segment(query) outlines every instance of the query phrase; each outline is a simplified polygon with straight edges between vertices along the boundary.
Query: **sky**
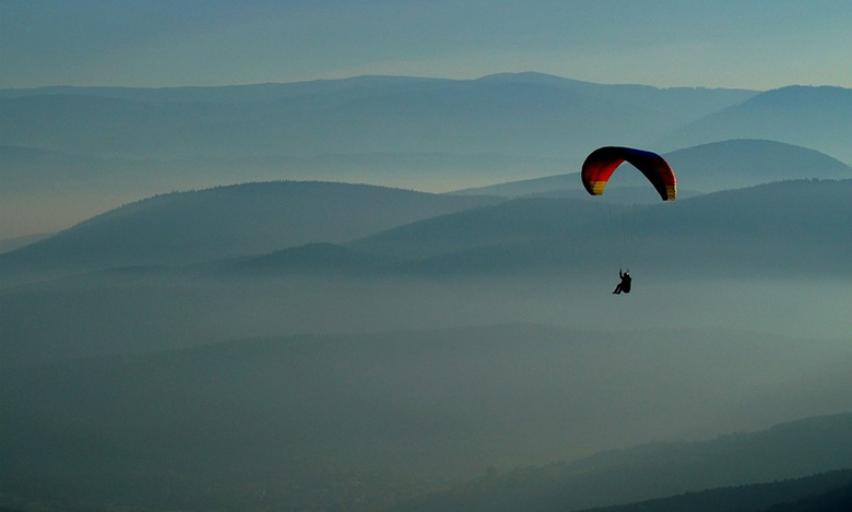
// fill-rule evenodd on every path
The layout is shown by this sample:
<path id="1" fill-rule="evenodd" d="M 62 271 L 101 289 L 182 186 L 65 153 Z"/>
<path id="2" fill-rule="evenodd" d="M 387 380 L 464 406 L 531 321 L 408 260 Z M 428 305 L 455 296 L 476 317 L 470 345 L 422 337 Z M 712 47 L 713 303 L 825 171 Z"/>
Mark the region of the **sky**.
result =
<path id="1" fill-rule="evenodd" d="M 63 84 L 149 86 L 204 85 L 294 81 L 376 74 L 471 78 L 499 72 L 538 71 L 576 79 L 608 83 L 641 83 L 659 86 L 699 86 L 767 89 L 793 84 L 852 85 L 852 5 L 846 0 L 583 0 L 240 0 L 0 0 L 0 87 L 26 87 Z"/>

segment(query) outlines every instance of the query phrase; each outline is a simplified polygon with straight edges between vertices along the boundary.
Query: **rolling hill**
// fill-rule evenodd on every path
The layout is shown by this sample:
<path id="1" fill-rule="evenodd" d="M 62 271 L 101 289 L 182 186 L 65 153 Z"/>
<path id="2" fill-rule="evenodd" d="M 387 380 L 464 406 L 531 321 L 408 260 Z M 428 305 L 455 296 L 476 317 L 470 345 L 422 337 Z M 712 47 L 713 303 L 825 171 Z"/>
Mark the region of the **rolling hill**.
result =
<path id="1" fill-rule="evenodd" d="M 47 237 L 49 234 L 42 234 L 38 235 L 34 235 L 10 238 L 0 240 L 0 254 L 18 249 Z"/>
<path id="2" fill-rule="evenodd" d="M 277 257 L 285 274 L 308 270 L 321 274 L 326 263 L 354 276 L 369 259 L 370 270 L 394 273 L 483 275 L 495 272 L 580 272 L 625 258 L 650 273 L 689 273 L 706 276 L 827 274 L 846 271 L 850 240 L 838 235 L 852 222 L 847 204 L 852 180 L 797 180 L 709 194 L 668 204 L 626 206 L 592 201 L 545 198 L 521 199 L 502 203 L 497 199 L 479 196 L 436 195 L 375 187 L 325 183 L 291 182 L 246 185 L 159 196 L 109 212 L 56 235 L 0 256 L 0 269 L 9 277 L 44 271 L 65 273 L 135 265 L 176 265 L 212 262 L 226 258 L 256 256 L 304 244 L 339 243 L 369 235 L 349 243 L 347 250 L 323 246 L 240 263 L 247 270 L 254 262 L 270 271 Z M 325 253 L 316 261 L 305 254 Z"/>
<path id="3" fill-rule="evenodd" d="M 31 272 L 76 272 L 120 266 L 147 265 L 172 265 L 261 253 L 314 242 L 339 242 L 359 237 L 406 222 L 492 203 L 495 199 L 479 197 L 457 197 L 370 186 L 320 182 L 271 182 L 239 185 L 157 196 L 112 210 L 24 248 L 0 256 L 0 272 L 5 276 Z"/>
<path id="4" fill-rule="evenodd" d="M 790 86 L 761 93 L 737 105 L 733 105 L 673 131 L 667 136 L 660 140 L 660 145 L 672 148 L 689 146 L 714 141 L 739 138 L 753 138 L 774 140 L 809 147 L 837 157 L 847 162 L 852 161 L 852 154 L 848 142 L 852 134 L 852 89 L 822 86 L 818 87 Z"/>
<path id="5" fill-rule="evenodd" d="M 668 204 L 629 207 L 598 202 L 540 198 L 514 200 L 485 208 L 416 222 L 353 242 L 352 247 L 379 255 L 410 257 L 412 272 L 463 274 L 467 273 L 524 272 L 561 269 L 570 274 L 603 265 L 617 268 L 625 262 L 653 273 L 734 276 L 756 275 L 825 274 L 848 271 L 843 257 L 852 249 L 849 238 L 841 236 L 852 222 L 848 199 L 852 193 L 852 180 L 795 180 L 708 194 Z"/>
<path id="6" fill-rule="evenodd" d="M 0 189 L 0 238 L 25 236 L 35 233 L 59 231 L 88 218 L 144 196 L 179 189 L 181 184 L 198 183 L 189 176 L 182 176 L 179 165 L 160 165 L 153 159 L 127 159 L 96 157 L 81 154 L 14 146 L 0 146 L 0 178 L 4 186 Z M 207 181 L 217 181 L 212 172 Z"/>
<path id="7" fill-rule="evenodd" d="M 196 190 L 243 182 L 291 180 L 328 181 L 351 183 L 376 183 L 395 188 L 442 191 L 465 184 L 479 184 L 497 179 L 510 179 L 528 174 L 549 174 L 568 168 L 571 162 L 563 159 L 530 157 L 496 154 L 394 153 L 327 154 L 309 157 L 269 156 L 258 155 L 209 158 L 200 156 L 165 158 L 159 155 L 143 157 L 105 157 L 13 146 L 0 146 L 0 178 L 4 185 L 0 191 L 0 238 L 9 238 L 50 231 L 59 231 L 91 217 L 145 197 L 180 190 Z"/>
<path id="8" fill-rule="evenodd" d="M 666 153 L 666 157 L 678 173 L 679 182 L 681 186 L 706 192 L 753 186 L 777 181 L 803 179 L 852 179 L 852 168 L 829 155 L 804 147 L 767 140 L 755 140 L 739 139 L 703 144 Z"/>

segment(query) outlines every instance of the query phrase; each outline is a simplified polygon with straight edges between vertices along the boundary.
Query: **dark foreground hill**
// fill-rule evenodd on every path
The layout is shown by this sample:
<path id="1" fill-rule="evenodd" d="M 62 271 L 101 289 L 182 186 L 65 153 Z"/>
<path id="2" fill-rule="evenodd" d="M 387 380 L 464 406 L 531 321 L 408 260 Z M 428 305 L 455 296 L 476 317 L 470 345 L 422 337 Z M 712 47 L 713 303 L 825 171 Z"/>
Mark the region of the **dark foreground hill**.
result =
<path id="1" fill-rule="evenodd" d="M 733 418 L 726 415 L 733 402 L 775 386 L 798 368 L 818 368 L 841 352 L 816 341 L 729 331 L 669 330 L 599 333 L 526 325 L 363 334 L 253 339 L 162 353 L 59 362 L 46 366 L 4 367 L 0 375 L 0 458 L 0 493 L 168 509 L 259 509 L 309 507 L 315 510 L 337 510 L 342 502 L 355 510 L 373 510 L 483 474 L 488 466 L 507 468 L 571 458 L 607 447 L 698 432 L 730 431 L 730 424 L 754 424 L 754 414 Z M 530 511 L 543 502 L 582 506 L 612 504 L 717 486 L 801 476 L 852 464 L 852 419 L 840 415 L 697 444 L 664 444 L 605 454 L 580 462 L 520 470 L 422 503 L 439 503 L 437 510 L 479 510 L 479 497 Z"/>
<path id="2" fill-rule="evenodd" d="M 794 502 L 776 505 L 768 509 L 766 512 L 846 512 L 852 510 L 852 484 L 828 491 L 821 494 L 802 498 Z"/>
<path id="3" fill-rule="evenodd" d="M 705 144 L 677 150 L 664 155 L 678 175 L 679 188 L 680 198 L 685 198 L 693 191 L 709 192 L 757 185 L 776 181 L 807 178 L 830 179 L 852 178 L 852 168 L 842 162 L 823 153 L 800 146 L 765 140 L 753 140 L 739 139 Z M 457 191 L 456 194 L 475 194 L 506 197 L 517 197 L 535 195 L 564 195 L 570 192 L 584 192 L 578 172 L 561 175 L 503 183 Z M 647 203 L 658 201 L 659 197 L 641 174 L 627 164 L 613 175 L 606 194 L 600 199 L 612 198 L 618 202 L 631 203 Z"/>
<path id="4" fill-rule="evenodd" d="M 626 505 L 591 509 L 583 512 L 747 512 L 764 512 L 780 510 L 787 510 L 788 503 L 802 500 L 812 504 L 815 499 L 822 500 L 840 494 L 852 485 L 852 470 L 841 470 L 802 478 L 758 484 L 736 486 L 697 492 L 691 492 L 676 496 Z M 805 510 L 829 512 L 822 508 L 811 508 Z M 848 509 L 835 509 L 839 511 Z"/>
<path id="5" fill-rule="evenodd" d="M 261 253 L 314 242 L 340 242 L 356 238 L 401 224 L 477 206 L 495 203 L 494 199 L 479 197 L 457 197 L 372 186 L 322 182 L 290 182 L 286 181 L 238 185 L 198 191 L 167 194 L 130 204 L 100 215 L 46 239 L 0 257 L 0 276 L 23 272 L 81 271 L 119 266 L 159 264 L 168 265 Z"/>

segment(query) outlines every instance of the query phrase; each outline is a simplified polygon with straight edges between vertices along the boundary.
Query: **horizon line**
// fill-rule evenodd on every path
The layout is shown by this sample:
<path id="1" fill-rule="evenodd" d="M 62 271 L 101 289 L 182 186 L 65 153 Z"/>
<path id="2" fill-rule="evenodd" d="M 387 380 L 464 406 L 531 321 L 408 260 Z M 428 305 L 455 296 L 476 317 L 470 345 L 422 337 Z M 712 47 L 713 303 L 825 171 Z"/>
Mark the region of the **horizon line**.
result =
<path id="1" fill-rule="evenodd" d="M 575 78 L 534 70 L 524 70 L 522 71 L 498 71 L 472 77 L 453 77 L 429 75 L 416 75 L 371 73 L 330 77 L 309 78 L 289 81 L 269 81 L 201 84 L 147 85 L 130 84 L 114 85 L 68 83 L 58 83 L 24 86 L 0 86 L 0 91 L 16 91 L 59 88 L 126 89 L 193 89 L 264 86 L 276 86 L 330 82 L 340 82 L 352 80 L 376 78 L 383 79 L 393 79 L 428 80 L 454 82 L 473 82 L 494 77 L 527 75 L 544 77 L 573 82 L 606 86 L 629 86 L 648 87 L 661 90 L 674 89 L 696 89 L 763 92 L 794 86 L 811 87 L 830 87 L 845 88 L 844 86 L 829 84 L 816 84 L 792 83 L 767 89 L 757 88 L 699 85 L 654 85 L 632 81 L 618 82 L 600 82 Z"/>

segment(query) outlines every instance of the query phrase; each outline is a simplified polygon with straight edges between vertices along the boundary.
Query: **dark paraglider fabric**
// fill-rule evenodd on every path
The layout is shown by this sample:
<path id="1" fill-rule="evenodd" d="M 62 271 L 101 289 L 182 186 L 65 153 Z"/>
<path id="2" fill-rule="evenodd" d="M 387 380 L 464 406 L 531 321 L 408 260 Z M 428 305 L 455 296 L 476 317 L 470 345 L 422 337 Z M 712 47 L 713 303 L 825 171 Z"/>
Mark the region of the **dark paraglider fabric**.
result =
<path id="1" fill-rule="evenodd" d="M 617 167 L 626 161 L 642 172 L 655 188 L 664 201 L 676 200 L 676 177 L 670 165 L 658 154 L 651 152 L 632 148 L 612 146 L 606 146 L 593 151 L 586 159 L 582 168 L 582 182 L 587 191 L 593 195 L 601 195 L 609 179 Z"/>

